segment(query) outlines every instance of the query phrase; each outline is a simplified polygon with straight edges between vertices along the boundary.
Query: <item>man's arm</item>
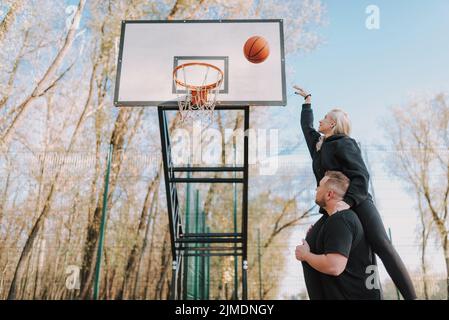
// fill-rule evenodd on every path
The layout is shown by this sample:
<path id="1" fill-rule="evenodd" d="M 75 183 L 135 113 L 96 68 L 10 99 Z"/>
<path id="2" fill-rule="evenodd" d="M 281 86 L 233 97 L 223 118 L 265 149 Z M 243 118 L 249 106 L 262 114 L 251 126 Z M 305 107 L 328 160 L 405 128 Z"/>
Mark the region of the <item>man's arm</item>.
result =
<path id="1" fill-rule="evenodd" d="M 322 273 L 333 276 L 339 276 L 345 269 L 347 264 L 348 258 L 342 255 L 337 253 L 333 253 L 317 255 L 310 252 L 305 255 L 304 260 L 306 262 L 312 267 L 316 270 Z"/>
<path id="2" fill-rule="evenodd" d="M 347 257 L 341 254 L 337 253 L 330 253 L 318 255 L 310 252 L 310 248 L 307 241 L 303 240 L 303 244 L 296 247 L 295 255 L 298 260 L 306 262 L 313 268 L 318 271 L 322 273 L 334 276 L 338 276 L 345 270 L 348 259 Z"/>
<path id="3" fill-rule="evenodd" d="M 324 236 L 323 240 L 324 244 L 324 254 L 318 255 L 311 252 L 307 241 L 303 240 L 303 244 L 296 247 L 296 257 L 298 260 L 307 262 L 311 267 L 320 272 L 326 274 L 336 276 L 340 275 L 345 270 L 351 249 L 353 237 L 353 232 L 344 219 L 342 215 L 333 217 L 324 227 L 323 232 Z"/>

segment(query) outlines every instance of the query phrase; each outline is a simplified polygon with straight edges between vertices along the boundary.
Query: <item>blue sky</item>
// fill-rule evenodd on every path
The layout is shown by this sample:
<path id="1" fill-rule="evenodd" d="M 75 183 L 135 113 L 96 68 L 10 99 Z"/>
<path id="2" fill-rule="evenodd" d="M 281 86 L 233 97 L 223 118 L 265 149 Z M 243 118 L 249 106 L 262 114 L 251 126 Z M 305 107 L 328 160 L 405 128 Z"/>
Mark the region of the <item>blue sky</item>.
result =
<path id="1" fill-rule="evenodd" d="M 289 59 L 294 66 L 295 74 L 294 81 L 313 92 L 313 101 L 317 111 L 316 120 L 332 107 L 338 106 L 349 112 L 354 126 L 354 136 L 365 143 L 369 143 L 380 138 L 378 120 L 386 115 L 392 106 L 406 102 L 411 94 L 428 92 L 449 91 L 449 1 L 442 0 L 424 1 L 415 0 L 375 1 L 350 1 L 329 0 L 324 2 L 327 8 L 328 25 L 319 30 L 325 42 L 313 52 L 299 55 Z M 370 30 L 365 27 L 366 14 L 365 10 L 368 5 L 378 5 L 380 12 L 380 30 Z M 294 96 L 289 96 L 289 106 L 296 105 L 299 100 Z"/>

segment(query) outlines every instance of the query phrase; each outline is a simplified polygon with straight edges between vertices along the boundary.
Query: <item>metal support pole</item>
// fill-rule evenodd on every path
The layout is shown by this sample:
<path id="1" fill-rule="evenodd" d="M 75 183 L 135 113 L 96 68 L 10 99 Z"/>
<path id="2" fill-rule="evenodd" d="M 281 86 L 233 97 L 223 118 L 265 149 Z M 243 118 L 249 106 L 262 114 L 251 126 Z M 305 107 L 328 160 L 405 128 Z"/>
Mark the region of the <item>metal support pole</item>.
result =
<path id="1" fill-rule="evenodd" d="M 249 165 L 248 159 L 249 155 L 249 117 L 250 107 L 245 105 L 244 112 L 244 172 L 243 179 L 244 181 L 243 185 L 242 206 L 242 222 L 243 244 L 242 269 L 242 299 L 247 301 L 247 271 L 248 267 L 247 260 L 247 245 L 248 223 L 248 187 Z"/>
<path id="2" fill-rule="evenodd" d="M 199 257 L 195 257 L 194 259 L 195 263 L 194 282 L 194 299 L 198 301 L 199 289 L 199 261 Z M 195 233 L 199 232 L 199 190 L 195 190 Z M 197 251 L 195 251 L 195 254 L 200 253 Z M 198 244 L 194 245 L 198 247 Z"/>
<path id="3" fill-rule="evenodd" d="M 190 184 L 186 184 L 186 188 L 185 217 L 185 234 L 189 234 L 190 232 L 190 202 L 191 186 Z M 183 289 L 182 287 L 183 294 L 182 296 L 184 300 L 188 300 L 188 285 L 192 279 L 189 278 L 189 268 L 188 270 L 189 262 L 192 260 L 185 256 L 184 257 L 184 267 L 183 274 L 184 272 L 183 283 Z M 187 173 L 187 177 L 189 178 L 191 177 L 191 173 L 189 170 Z"/>
<path id="4" fill-rule="evenodd" d="M 171 153 L 170 146 L 168 127 L 165 111 L 162 107 L 158 107 L 158 111 L 160 131 L 161 142 L 165 183 L 166 187 L 167 208 L 169 216 L 169 225 L 170 237 L 171 243 L 174 244 L 175 235 L 175 228 L 173 218 L 172 196 L 171 193 L 169 171 L 169 160 L 168 155 Z M 176 261 L 176 253 L 174 245 L 170 248 L 172 249 L 172 257 L 173 261 Z"/>
<path id="5" fill-rule="evenodd" d="M 263 285 L 262 270 L 261 251 L 260 231 L 260 228 L 258 228 L 257 233 L 257 238 L 258 254 L 258 258 L 259 276 L 259 299 L 262 300 L 263 298 Z"/>
<path id="6" fill-rule="evenodd" d="M 236 300 L 238 299 L 238 259 L 236 247 L 237 247 L 237 243 L 235 243 L 234 246 L 235 250 L 234 251 L 235 254 L 234 259 L 234 290 L 233 299 Z M 237 192 L 237 186 L 235 182 L 233 185 L 234 192 L 233 199 L 233 231 L 236 235 L 237 233 L 237 197 L 238 199 Z M 234 142 L 233 144 L 234 160 L 234 166 L 236 166 L 237 161 L 236 150 L 236 146 Z M 234 172 L 234 178 L 236 178 L 236 172 Z M 233 239 L 237 240 L 237 236 Z"/>
<path id="7" fill-rule="evenodd" d="M 173 261 L 172 264 L 172 276 L 170 293 L 171 297 L 173 300 L 177 298 L 178 297 L 176 288 L 177 283 L 177 279 L 176 275 L 178 270 L 178 261 Z"/>
<path id="8" fill-rule="evenodd" d="M 175 225 L 174 213 L 176 213 L 176 204 L 171 202 L 176 198 L 176 190 L 174 187 L 172 196 L 172 188 L 170 184 L 170 179 L 171 161 L 168 160 L 171 159 L 171 152 L 168 127 L 165 111 L 162 107 L 158 107 L 158 113 L 160 132 L 161 144 L 163 161 L 164 175 L 166 190 L 167 208 L 169 221 L 170 241 L 171 239 L 172 261 L 176 264 L 178 261 L 176 252 L 175 237 L 175 228 L 178 228 Z M 173 267 L 172 272 L 172 283 L 170 294 L 170 299 L 175 299 L 177 295 L 175 290 L 176 286 L 172 284 L 176 283 L 177 273 L 178 269 Z"/>
<path id="9" fill-rule="evenodd" d="M 93 299 L 98 300 L 100 286 L 101 266 L 102 255 L 103 253 L 104 237 L 106 220 L 107 206 L 107 202 L 109 182 L 109 178 L 110 174 L 113 146 L 114 145 L 110 144 L 107 159 L 107 169 L 105 177 L 105 184 L 103 196 L 102 216 L 101 218 L 99 239 L 98 244 L 96 264 L 95 273 L 95 277 Z"/>
<path id="10" fill-rule="evenodd" d="M 205 299 L 208 300 L 210 299 L 210 258 L 209 251 L 207 251 L 207 254 L 209 254 L 205 257 L 206 261 L 206 272 L 205 270 L 206 279 L 205 284 L 206 282 L 206 286 L 205 291 L 206 289 Z M 208 231 L 209 233 L 210 229 L 207 225 L 206 230 L 207 233 Z M 207 247 L 209 247 L 208 245 Z"/>

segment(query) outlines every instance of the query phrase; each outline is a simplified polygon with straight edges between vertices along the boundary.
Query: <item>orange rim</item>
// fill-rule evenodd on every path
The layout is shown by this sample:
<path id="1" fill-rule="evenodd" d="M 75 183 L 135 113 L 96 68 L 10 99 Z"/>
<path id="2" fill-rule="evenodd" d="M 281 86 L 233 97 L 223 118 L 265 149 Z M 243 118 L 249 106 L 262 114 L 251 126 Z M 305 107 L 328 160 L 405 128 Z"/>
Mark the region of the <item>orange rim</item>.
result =
<path id="1" fill-rule="evenodd" d="M 188 63 L 182 64 L 176 67 L 173 72 L 173 78 L 176 83 L 181 86 L 191 89 L 192 91 L 207 90 L 213 89 L 220 85 L 224 77 L 224 75 L 223 71 L 219 68 L 211 64 L 200 62 L 191 62 L 193 63 Z M 179 80 L 178 80 L 176 75 L 178 70 L 182 68 L 189 67 L 194 65 L 199 66 L 204 66 L 212 68 L 219 72 L 220 73 L 221 77 L 218 81 L 213 83 L 201 86 L 199 86 L 189 85 Z"/>

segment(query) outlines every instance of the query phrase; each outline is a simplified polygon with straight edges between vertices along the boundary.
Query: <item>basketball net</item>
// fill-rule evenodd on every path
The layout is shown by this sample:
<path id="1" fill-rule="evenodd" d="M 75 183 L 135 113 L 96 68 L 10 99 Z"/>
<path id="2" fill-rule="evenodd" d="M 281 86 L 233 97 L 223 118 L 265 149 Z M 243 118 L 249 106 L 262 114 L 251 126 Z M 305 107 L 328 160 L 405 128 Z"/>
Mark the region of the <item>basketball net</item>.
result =
<path id="1" fill-rule="evenodd" d="M 200 120 L 212 123 L 214 119 L 214 111 L 222 82 L 224 77 L 223 71 L 219 68 L 210 64 L 197 62 L 199 63 L 188 63 L 180 65 L 174 69 L 173 74 L 174 87 L 177 95 L 177 100 L 182 123 L 188 120 Z M 198 73 L 203 74 L 201 84 L 192 84 L 188 76 L 192 71 L 192 69 L 203 70 Z M 207 83 L 209 77 L 213 82 Z"/>

